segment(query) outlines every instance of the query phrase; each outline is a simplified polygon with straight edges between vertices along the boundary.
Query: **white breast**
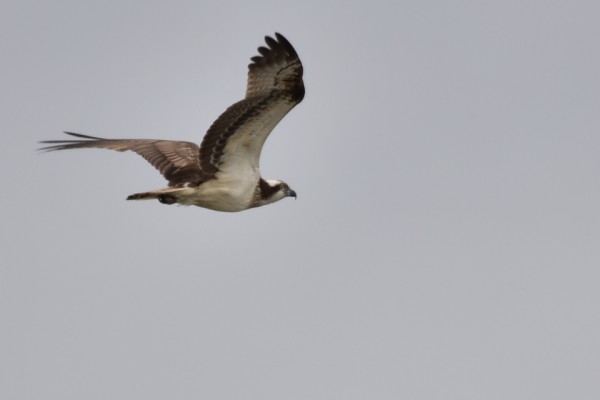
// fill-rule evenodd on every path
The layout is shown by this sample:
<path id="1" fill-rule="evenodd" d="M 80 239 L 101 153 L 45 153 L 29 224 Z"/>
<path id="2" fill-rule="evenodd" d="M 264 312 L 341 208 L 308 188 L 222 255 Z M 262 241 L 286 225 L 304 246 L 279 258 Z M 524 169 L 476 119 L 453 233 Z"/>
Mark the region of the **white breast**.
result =
<path id="1" fill-rule="evenodd" d="M 248 209 L 253 199 L 257 183 L 260 177 L 258 171 L 246 168 L 244 171 L 236 171 L 235 173 L 219 172 L 216 174 L 216 178 L 205 182 L 196 188 L 188 188 L 178 193 L 179 203 L 186 205 L 194 205 L 219 211 L 234 212 Z"/>

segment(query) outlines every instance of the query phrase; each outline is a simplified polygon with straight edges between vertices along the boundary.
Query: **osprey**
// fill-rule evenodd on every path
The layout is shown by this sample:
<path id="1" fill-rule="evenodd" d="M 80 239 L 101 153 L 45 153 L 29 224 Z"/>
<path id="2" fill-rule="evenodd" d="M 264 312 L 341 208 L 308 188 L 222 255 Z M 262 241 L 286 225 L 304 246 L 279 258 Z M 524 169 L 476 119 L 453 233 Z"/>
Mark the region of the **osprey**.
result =
<path id="1" fill-rule="evenodd" d="M 283 181 L 262 178 L 259 171 L 259 159 L 264 142 L 277 123 L 297 104 L 301 102 L 305 93 L 302 77 L 303 67 L 295 50 L 285 37 L 276 32 L 275 39 L 266 35 L 265 40 L 268 47 L 258 47 L 260 55 L 250 58 L 246 94 L 244 99 L 234 104 L 221 114 L 208 130 L 199 146 L 191 142 L 147 139 L 107 139 L 70 132 L 65 133 L 79 139 L 42 141 L 41 143 L 52 144 L 41 149 L 46 151 L 85 148 L 103 148 L 122 152 L 130 150 L 140 155 L 155 167 L 169 182 L 167 188 L 129 195 L 126 200 L 138 200 L 155 199 L 164 204 L 193 205 L 219 211 L 236 212 L 269 204 L 291 196 L 295 198 L 297 194 Z"/>

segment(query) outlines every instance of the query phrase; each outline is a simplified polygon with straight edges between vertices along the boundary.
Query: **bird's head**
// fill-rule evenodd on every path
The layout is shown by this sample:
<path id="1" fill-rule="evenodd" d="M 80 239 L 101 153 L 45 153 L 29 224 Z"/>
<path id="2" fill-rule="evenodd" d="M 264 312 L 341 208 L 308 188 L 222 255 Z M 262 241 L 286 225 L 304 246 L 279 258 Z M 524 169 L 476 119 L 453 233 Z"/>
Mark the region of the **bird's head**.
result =
<path id="1" fill-rule="evenodd" d="M 290 188 L 288 184 L 279 180 L 263 179 L 261 178 L 257 186 L 253 203 L 253 207 L 258 207 L 273 203 L 287 197 L 292 197 L 296 198 L 296 192 Z"/>

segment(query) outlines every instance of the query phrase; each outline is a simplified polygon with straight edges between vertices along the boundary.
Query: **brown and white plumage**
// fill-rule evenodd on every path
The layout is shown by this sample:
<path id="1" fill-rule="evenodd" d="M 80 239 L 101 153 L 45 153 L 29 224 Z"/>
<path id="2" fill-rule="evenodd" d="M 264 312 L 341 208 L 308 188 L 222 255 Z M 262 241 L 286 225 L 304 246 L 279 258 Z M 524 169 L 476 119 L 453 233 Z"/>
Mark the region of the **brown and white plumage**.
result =
<path id="1" fill-rule="evenodd" d="M 239 211 L 268 204 L 289 196 L 295 197 L 295 192 L 282 181 L 262 179 L 259 170 L 259 160 L 263 145 L 270 133 L 277 124 L 294 106 L 302 101 L 305 92 L 302 78 L 303 70 L 301 62 L 295 50 L 286 38 L 276 32 L 275 38 L 265 37 L 267 47 L 258 47 L 260 55 L 253 57 L 249 67 L 246 95 L 244 99 L 234 104 L 221 114 L 208 130 L 200 146 L 190 142 L 146 139 L 106 139 L 69 132 L 64 132 L 78 139 L 45 141 L 41 142 L 49 145 L 41 150 L 58 150 L 82 148 L 104 148 L 123 152 L 130 150 L 140 155 L 153 165 L 169 182 L 169 188 L 131 195 L 128 200 L 157 199 L 163 203 L 193 205 L 221 211 Z"/>

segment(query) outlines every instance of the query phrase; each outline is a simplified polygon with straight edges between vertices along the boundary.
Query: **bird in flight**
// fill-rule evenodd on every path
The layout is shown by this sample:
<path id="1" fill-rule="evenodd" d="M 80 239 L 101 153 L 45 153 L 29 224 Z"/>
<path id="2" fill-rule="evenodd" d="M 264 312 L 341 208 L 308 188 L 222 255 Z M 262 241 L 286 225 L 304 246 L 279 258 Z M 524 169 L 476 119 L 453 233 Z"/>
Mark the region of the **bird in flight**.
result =
<path id="1" fill-rule="evenodd" d="M 303 68 L 295 49 L 283 35 L 276 33 L 274 38 L 265 36 L 266 47 L 258 47 L 259 55 L 252 57 L 249 66 L 246 94 L 244 99 L 235 103 L 219 116 L 208 130 L 199 146 L 192 142 L 148 139 L 107 139 L 70 132 L 64 132 L 76 139 L 41 141 L 49 145 L 40 149 L 47 151 L 86 148 L 103 148 L 122 152 L 130 150 L 140 155 L 156 168 L 168 180 L 168 188 L 129 195 L 126 200 L 140 200 L 155 199 L 164 204 L 194 205 L 218 211 L 236 212 L 273 203 L 287 197 L 296 197 L 296 193 L 282 180 L 262 179 L 259 169 L 259 160 L 263 145 L 272 130 L 287 113 L 304 98 L 305 91 L 302 78 Z"/>

